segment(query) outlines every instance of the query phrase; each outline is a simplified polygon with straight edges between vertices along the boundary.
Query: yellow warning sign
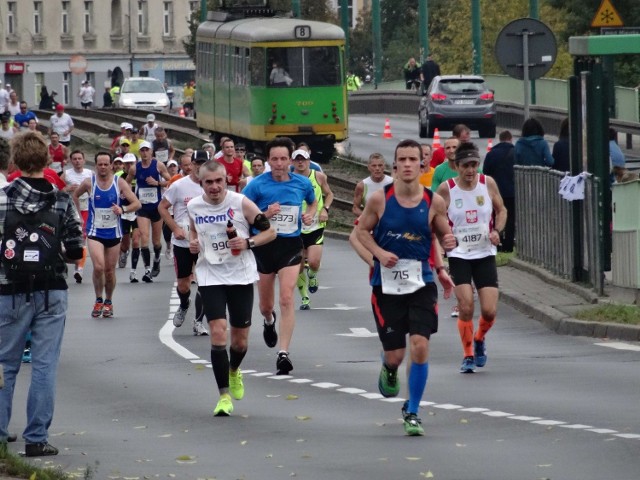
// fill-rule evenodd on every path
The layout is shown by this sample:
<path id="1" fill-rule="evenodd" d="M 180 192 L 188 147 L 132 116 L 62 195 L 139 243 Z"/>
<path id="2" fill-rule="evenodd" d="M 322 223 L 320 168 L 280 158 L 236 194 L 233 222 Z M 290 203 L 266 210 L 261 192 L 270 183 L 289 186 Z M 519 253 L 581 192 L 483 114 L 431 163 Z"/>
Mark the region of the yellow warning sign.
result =
<path id="1" fill-rule="evenodd" d="M 620 16 L 612 4 L 610 0 L 603 0 L 595 15 L 590 26 L 594 28 L 603 27 L 622 27 L 624 24 Z"/>

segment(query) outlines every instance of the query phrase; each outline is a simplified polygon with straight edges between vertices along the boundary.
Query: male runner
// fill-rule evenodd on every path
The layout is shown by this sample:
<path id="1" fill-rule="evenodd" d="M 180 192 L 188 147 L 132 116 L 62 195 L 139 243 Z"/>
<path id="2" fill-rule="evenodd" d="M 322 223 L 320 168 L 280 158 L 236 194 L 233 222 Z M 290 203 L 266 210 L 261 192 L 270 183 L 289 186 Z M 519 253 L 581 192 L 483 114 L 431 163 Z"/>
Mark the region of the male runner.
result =
<path id="1" fill-rule="evenodd" d="M 392 177 L 385 174 L 384 170 L 386 166 L 384 158 L 381 153 L 374 153 L 369 156 L 367 167 L 371 175 L 358 183 L 354 191 L 354 197 L 352 209 L 353 213 L 357 216 L 361 214 L 368 198 L 375 192 L 382 189 L 393 181 Z"/>

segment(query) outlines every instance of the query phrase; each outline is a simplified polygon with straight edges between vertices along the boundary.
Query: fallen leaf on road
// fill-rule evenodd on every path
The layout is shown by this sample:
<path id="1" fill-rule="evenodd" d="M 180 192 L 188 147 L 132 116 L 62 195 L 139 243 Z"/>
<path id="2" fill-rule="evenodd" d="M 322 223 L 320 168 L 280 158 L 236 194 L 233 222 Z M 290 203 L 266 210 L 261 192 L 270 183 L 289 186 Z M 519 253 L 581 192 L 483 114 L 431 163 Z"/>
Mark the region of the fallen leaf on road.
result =
<path id="1" fill-rule="evenodd" d="M 421 460 L 421 457 L 405 457 L 406 460 L 413 461 L 417 461 Z"/>
<path id="2" fill-rule="evenodd" d="M 291 395 L 287 395 L 286 400 L 297 400 L 299 397 L 297 395 L 289 394 Z"/>
<path id="3" fill-rule="evenodd" d="M 296 416 L 295 418 L 298 420 L 304 421 L 309 420 L 312 418 L 309 416 Z"/>
<path id="4" fill-rule="evenodd" d="M 141 425 L 142 426 L 137 426 L 133 428 L 135 429 L 147 429 L 147 426 Z"/>
<path id="5" fill-rule="evenodd" d="M 421 472 L 420 475 L 426 478 L 434 478 L 434 476 L 432 472 L 430 471 L 426 471 L 428 472 Z"/>

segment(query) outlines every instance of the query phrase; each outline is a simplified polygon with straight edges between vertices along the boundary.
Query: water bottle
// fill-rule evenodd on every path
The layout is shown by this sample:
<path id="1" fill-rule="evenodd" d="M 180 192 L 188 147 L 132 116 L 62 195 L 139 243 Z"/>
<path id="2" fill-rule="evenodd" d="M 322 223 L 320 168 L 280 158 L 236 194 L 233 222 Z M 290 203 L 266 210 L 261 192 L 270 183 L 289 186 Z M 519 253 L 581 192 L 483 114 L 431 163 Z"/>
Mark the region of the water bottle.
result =
<path id="1" fill-rule="evenodd" d="M 237 231 L 233 224 L 231 220 L 228 220 L 227 224 L 226 229 L 227 236 L 229 240 L 237 237 Z M 240 255 L 241 251 L 237 249 L 231 249 L 231 254 L 235 256 Z"/>

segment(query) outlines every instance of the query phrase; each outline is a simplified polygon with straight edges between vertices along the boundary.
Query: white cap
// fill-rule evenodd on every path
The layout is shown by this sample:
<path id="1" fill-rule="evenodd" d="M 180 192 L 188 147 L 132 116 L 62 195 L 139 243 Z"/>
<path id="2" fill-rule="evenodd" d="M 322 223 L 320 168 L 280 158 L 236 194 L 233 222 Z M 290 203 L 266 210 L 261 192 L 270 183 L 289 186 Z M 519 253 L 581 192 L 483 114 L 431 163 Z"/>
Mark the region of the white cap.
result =
<path id="1" fill-rule="evenodd" d="M 120 161 L 118 162 L 123 162 L 123 158 L 119 156 L 118 156 L 116 157 L 115 157 L 113 161 L 114 163 Z"/>
<path id="2" fill-rule="evenodd" d="M 123 129 L 133 129 L 133 125 L 130 123 L 126 122 L 122 122 L 120 125 L 120 128 Z"/>
<path id="3" fill-rule="evenodd" d="M 137 157 L 132 153 L 127 153 L 122 157 L 122 161 L 125 163 L 136 163 L 137 161 Z"/>
<path id="4" fill-rule="evenodd" d="M 295 150 L 292 154 L 292 159 L 296 159 L 296 157 L 301 156 L 307 160 L 311 159 L 309 154 L 306 150 L 298 149 L 299 150 Z"/>
<path id="5" fill-rule="evenodd" d="M 148 114 L 146 118 L 146 119 L 148 122 L 152 122 L 155 121 L 156 118 L 154 114 Z"/>
<path id="6" fill-rule="evenodd" d="M 172 159 L 173 160 L 169 160 L 166 165 L 168 167 L 173 165 L 178 166 L 178 165 L 177 161 L 176 161 Z"/>
<path id="7" fill-rule="evenodd" d="M 151 143 L 147 141 L 142 141 L 139 146 L 139 150 L 144 149 L 142 148 L 147 148 L 152 149 L 152 147 Z"/>

